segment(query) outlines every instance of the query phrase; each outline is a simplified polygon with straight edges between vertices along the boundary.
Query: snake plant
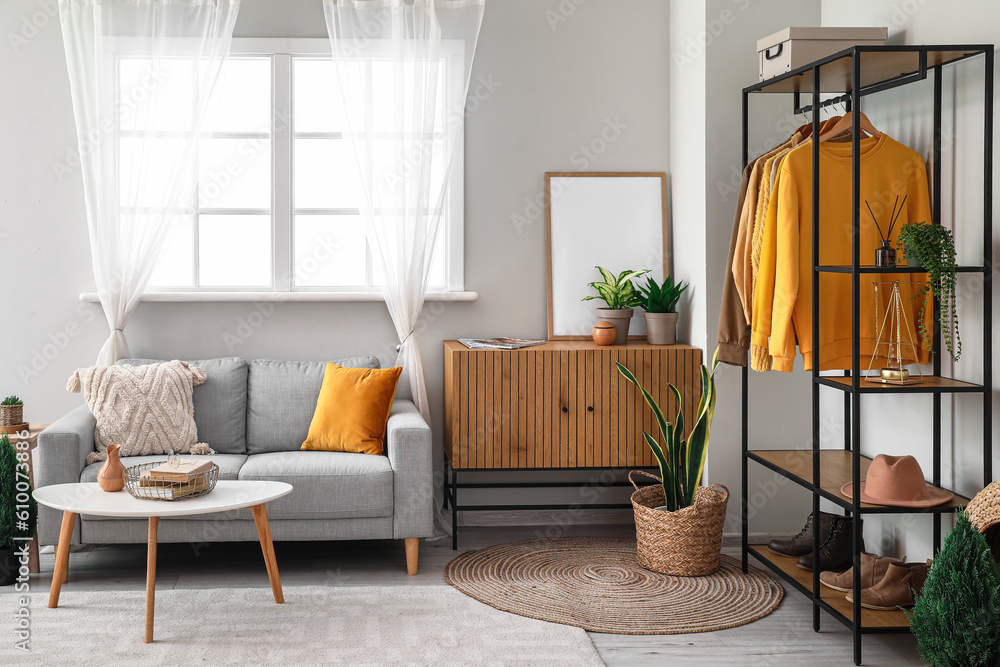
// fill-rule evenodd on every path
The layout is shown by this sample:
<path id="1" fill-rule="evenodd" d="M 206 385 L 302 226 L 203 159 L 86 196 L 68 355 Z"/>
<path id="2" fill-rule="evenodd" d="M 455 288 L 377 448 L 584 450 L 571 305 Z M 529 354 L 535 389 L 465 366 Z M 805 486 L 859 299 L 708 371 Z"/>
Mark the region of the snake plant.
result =
<path id="1" fill-rule="evenodd" d="M 719 364 L 717 347 L 713 357 L 711 373 L 705 365 L 701 365 L 701 396 L 688 439 L 684 438 L 685 424 L 681 394 L 673 384 L 668 385 L 677 402 L 678 409 L 675 423 L 667 422 L 664 413 L 653 397 L 638 381 L 631 371 L 620 363 L 616 364 L 620 373 L 640 390 L 647 404 L 654 413 L 664 445 L 650 434 L 643 432 L 644 439 L 658 461 L 667 511 L 674 511 L 694 505 L 695 496 L 702 477 L 707 456 L 711 424 L 716 402 L 716 393 L 714 374 Z"/>

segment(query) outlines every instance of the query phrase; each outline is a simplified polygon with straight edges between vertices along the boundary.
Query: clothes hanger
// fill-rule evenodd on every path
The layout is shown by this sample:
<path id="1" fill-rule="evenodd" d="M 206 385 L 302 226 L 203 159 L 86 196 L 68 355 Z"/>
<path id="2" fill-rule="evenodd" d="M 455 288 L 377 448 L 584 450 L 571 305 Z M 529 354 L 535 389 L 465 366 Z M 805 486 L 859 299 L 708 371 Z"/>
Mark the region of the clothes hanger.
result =
<path id="1" fill-rule="evenodd" d="M 799 127 L 795 131 L 803 136 L 804 139 L 811 137 L 813 126 L 811 121 Z M 833 124 L 840 120 L 841 116 L 831 116 L 833 117 L 820 121 L 820 128 L 821 136 L 825 129 L 833 126 Z"/>
<path id="2" fill-rule="evenodd" d="M 872 124 L 864 114 L 859 112 L 856 114 L 852 111 L 848 111 L 837 123 L 828 129 L 823 130 L 819 137 L 819 141 L 822 142 L 844 134 L 850 131 L 856 118 L 859 124 L 859 128 L 870 136 L 876 138 L 881 138 L 881 133 Z"/>

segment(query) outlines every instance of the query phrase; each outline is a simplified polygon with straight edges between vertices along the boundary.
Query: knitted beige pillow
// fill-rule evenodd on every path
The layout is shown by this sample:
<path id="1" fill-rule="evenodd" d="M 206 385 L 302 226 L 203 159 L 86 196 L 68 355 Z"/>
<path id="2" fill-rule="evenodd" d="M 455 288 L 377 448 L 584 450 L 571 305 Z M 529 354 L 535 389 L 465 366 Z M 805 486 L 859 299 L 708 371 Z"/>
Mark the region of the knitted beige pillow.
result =
<path id="1" fill-rule="evenodd" d="M 87 405 L 96 418 L 95 441 L 97 451 L 87 455 L 86 464 L 107 460 L 107 445 L 121 444 L 120 456 L 156 455 L 169 453 L 214 454 L 207 444 L 198 442 L 193 407 L 193 387 L 203 383 L 208 375 L 204 370 L 186 362 L 175 360 L 170 362 L 133 366 L 102 366 L 79 369 L 70 377 L 66 389 L 78 393 L 82 388 Z"/>

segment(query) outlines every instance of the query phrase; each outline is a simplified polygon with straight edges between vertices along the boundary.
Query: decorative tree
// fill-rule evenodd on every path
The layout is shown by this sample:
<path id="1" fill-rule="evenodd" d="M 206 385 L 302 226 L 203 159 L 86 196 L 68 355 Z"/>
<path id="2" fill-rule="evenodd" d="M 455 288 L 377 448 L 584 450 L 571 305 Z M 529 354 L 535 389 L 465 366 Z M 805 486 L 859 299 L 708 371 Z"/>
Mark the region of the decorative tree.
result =
<path id="1" fill-rule="evenodd" d="M 34 537 L 37 518 L 37 504 L 32 495 L 32 487 L 23 468 L 18 476 L 19 467 L 18 456 L 14 446 L 10 441 L 8 435 L 4 434 L 0 438 L 0 549 L 14 549 L 23 543 L 17 538 Z"/>
<path id="2" fill-rule="evenodd" d="M 934 562 L 922 592 L 918 597 L 912 613 L 908 612 L 912 631 L 917 637 L 921 658 L 934 667 L 1000 667 L 1000 568 L 994 560 L 985 539 L 974 527 L 964 512 L 959 512 L 956 525 Z"/>

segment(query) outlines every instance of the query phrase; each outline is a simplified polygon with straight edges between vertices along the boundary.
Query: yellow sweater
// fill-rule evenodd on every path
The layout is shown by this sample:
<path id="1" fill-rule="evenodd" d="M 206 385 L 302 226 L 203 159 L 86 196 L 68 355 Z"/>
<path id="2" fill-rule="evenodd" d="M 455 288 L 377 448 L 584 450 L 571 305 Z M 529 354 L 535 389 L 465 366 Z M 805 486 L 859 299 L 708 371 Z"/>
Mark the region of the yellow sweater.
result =
<path id="1" fill-rule="evenodd" d="M 790 151 L 781 162 L 775 194 L 769 203 L 761 251 L 761 262 L 753 302 L 752 343 L 758 354 L 767 349 L 773 358 L 773 369 L 791 373 L 797 339 L 806 371 L 813 368 L 812 296 L 812 142 L 807 142 Z M 932 221 L 925 164 L 917 153 L 883 134 L 878 139 L 868 138 L 861 141 L 861 188 L 860 265 L 873 265 L 881 237 L 865 205 L 866 199 L 886 233 L 897 194 L 901 203 L 906 198 L 890 240 L 894 248 L 902 225 L 917 221 Z M 820 264 L 825 265 L 851 265 L 851 144 L 823 142 L 820 146 Z M 819 370 L 849 370 L 852 364 L 851 277 L 847 274 L 821 273 L 820 277 Z M 862 274 L 860 294 L 860 361 L 862 370 L 867 369 L 876 345 L 876 298 L 873 282 L 899 280 L 903 303 L 902 316 L 912 331 L 917 354 L 908 345 L 904 327 L 902 353 L 905 363 L 927 363 L 929 355 L 914 323 L 922 302 L 911 298 L 922 286 L 907 281 L 925 281 L 924 274 Z M 878 311 L 884 315 L 889 285 L 880 285 L 881 305 Z M 887 366 L 884 344 L 872 368 Z M 924 326 L 931 327 L 932 311 L 929 303 L 924 315 Z"/>

